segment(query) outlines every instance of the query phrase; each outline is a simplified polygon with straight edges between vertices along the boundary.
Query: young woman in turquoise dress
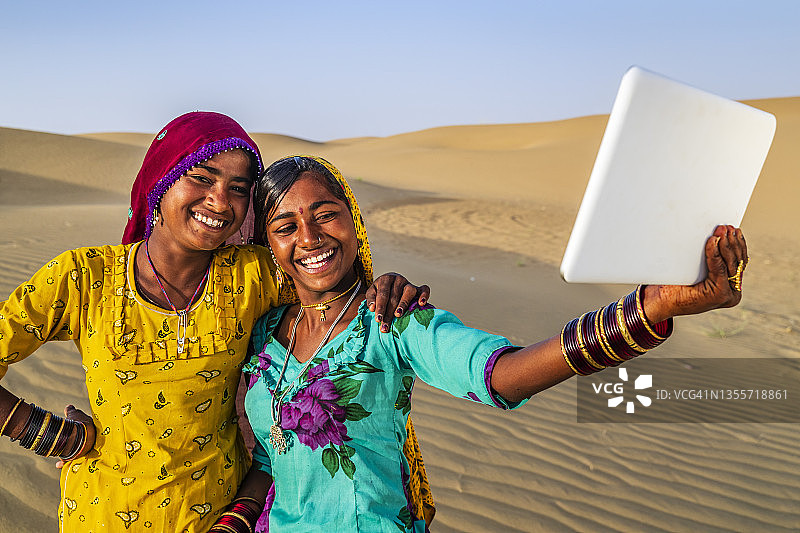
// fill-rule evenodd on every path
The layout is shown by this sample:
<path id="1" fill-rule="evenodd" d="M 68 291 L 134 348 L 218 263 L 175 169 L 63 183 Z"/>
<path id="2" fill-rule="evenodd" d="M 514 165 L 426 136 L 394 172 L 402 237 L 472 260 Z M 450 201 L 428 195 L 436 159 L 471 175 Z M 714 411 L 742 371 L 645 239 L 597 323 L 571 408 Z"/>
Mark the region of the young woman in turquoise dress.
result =
<path id="1" fill-rule="evenodd" d="M 719 225 L 705 247 L 708 277 L 694 286 L 645 286 L 602 308 L 570 321 L 559 334 L 528 347 L 517 347 L 503 337 L 464 326 L 453 314 L 429 306 L 417 307 L 392 325 L 391 335 L 379 335 L 379 327 L 364 300 L 364 288 L 371 280 L 371 255 L 359 209 L 345 181 L 336 168 L 322 158 L 297 156 L 274 162 L 260 179 L 255 192 L 256 234 L 263 233 L 278 266 L 281 291 L 298 295 L 299 303 L 273 309 L 256 324 L 251 339 L 251 355 L 243 370 L 249 378 L 245 405 L 257 439 L 253 465 L 241 487 L 238 496 L 262 502 L 272 487 L 274 500 L 268 516 L 228 516 L 224 526 L 211 531 L 266 530 L 279 531 L 425 531 L 426 523 L 412 495 L 414 480 L 402 450 L 407 437 L 405 427 L 414 382 L 417 377 L 456 396 L 504 409 L 520 407 L 530 396 L 575 375 L 584 375 L 617 365 L 662 343 L 672 331 L 672 317 L 737 305 L 741 298 L 741 280 L 747 256 L 745 239 L 739 229 Z"/>

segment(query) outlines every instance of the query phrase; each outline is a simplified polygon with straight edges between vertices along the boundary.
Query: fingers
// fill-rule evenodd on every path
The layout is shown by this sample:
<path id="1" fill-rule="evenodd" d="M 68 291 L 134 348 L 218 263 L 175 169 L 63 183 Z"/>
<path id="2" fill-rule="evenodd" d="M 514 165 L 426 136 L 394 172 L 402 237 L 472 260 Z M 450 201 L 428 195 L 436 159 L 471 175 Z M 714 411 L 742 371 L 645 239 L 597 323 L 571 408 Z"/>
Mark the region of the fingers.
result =
<path id="1" fill-rule="evenodd" d="M 365 294 L 365 297 L 369 310 L 374 312 L 375 308 L 376 290 L 374 282 L 373 284 L 369 286 Z"/>
<path id="2" fill-rule="evenodd" d="M 78 422 L 83 425 L 86 432 L 86 437 L 83 445 L 80 451 L 74 458 L 81 457 L 93 449 L 96 437 L 96 430 L 93 419 L 83 411 L 70 404 L 65 407 L 64 412 L 67 419 Z M 56 464 L 56 468 L 61 468 L 65 465 L 65 461 L 59 460 Z"/>
<path id="3" fill-rule="evenodd" d="M 715 228 L 714 235 L 707 241 L 706 252 L 710 286 L 714 295 L 718 307 L 731 307 L 737 305 L 741 299 L 741 280 L 747 257 L 746 244 L 741 230 L 729 225 Z"/>
<path id="4" fill-rule="evenodd" d="M 718 226 L 715 230 L 713 235 L 707 239 L 705 248 L 706 262 L 709 274 L 709 278 L 711 278 L 715 281 L 719 281 L 720 278 L 727 278 L 727 266 L 720 249 L 720 243 L 725 231 L 718 231 L 724 226 Z"/>
<path id="5" fill-rule="evenodd" d="M 375 280 L 366 293 L 369 309 L 375 313 L 377 322 L 382 322 L 386 310 L 392 282 L 391 275 L 384 274 Z"/>
<path id="6" fill-rule="evenodd" d="M 398 317 L 402 315 L 409 306 L 409 302 L 413 299 L 416 294 L 416 287 L 409 283 L 406 278 L 398 274 L 394 279 L 388 305 L 384 317 L 394 316 Z M 387 319 L 382 326 L 381 331 L 388 332 L 390 319 Z"/>
<path id="7" fill-rule="evenodd" d="M 422 307 L 427 303 L 430 293 L 430 289 L 426 284 L 419 287 L 412 284 L 402 275 L 395 273 L 389 273 L 379 277 L 368 290 L 366 296 L 369 309 L 374 312 L 376 321 L 381 323 L 380 330 L 385 333 L 389 331 L 389 327 L 392 317 L 401 317 L 415 301 Z"/>
<path id="8" fill-rule="evenodd" d="M 67 405 L 64 410 L 65 414 L 68 419 L 77 421 L 85 423 L 93 423 L 92 418 L 81 410 L 72 405 Z"/>
<path id="9" fill-rule="evenodd" d="M 421 308 L 427 304 L 430 293 L 430 286 L 424 285 L 417 287 L 409 282 L 403 289 L 403 294 L 393 316 L 399 318 L 410 309 L 415 301 Z"/>
<path id="10" fill-rule="evenodd" d="M 389 323 L 401 300 L 405 286 L 408 285 L 407 279 L 401 275 L 396 273 L 388 273 L 379 277 L 373 284 L 375 291 L 374 304 L 369 308 L 374 311 L 376 321 L 381 323 L 380 330 L 385 333 L 389 331 Z"/>
<path id="11" fill-rule="evenodd" d="M 398 304 L 394 312 L 394 316 L 398 318 L 402 316 L 410 307 L 412 303 L 416 300 L 417 294 L 417 287 L 409 283 L 402 288 L 402 295 Z"/>
<path id="12" fill-rule="evenodd" d="M 417 301 L 420 306 L 425 306 L 429 300 L 430 292 L 430 287 L 427 285 L 423 285 L 418 288 L 418 297 Z"/>
<path id="13" fill-rule="evenodd" d="M 743 259 L 738 256 L 738 248 L 737 240 L 734 233 L 734 228 L 731 226 L 722 226 L 725 230 L 719 239 L 719 250 L 721 255 L 724 260 L 726 267 L 728 273 L 726 277 L 735 275 L 738 265 L 739 260 Z"/>
<path id="14" fill-rule="evenodd" d="M 749 259 L 746 240 L 742 231 L 740 228 L 735 228 L 736 243 L 740 251 L 740 256 L 745 262 L 745 268 Z"/>

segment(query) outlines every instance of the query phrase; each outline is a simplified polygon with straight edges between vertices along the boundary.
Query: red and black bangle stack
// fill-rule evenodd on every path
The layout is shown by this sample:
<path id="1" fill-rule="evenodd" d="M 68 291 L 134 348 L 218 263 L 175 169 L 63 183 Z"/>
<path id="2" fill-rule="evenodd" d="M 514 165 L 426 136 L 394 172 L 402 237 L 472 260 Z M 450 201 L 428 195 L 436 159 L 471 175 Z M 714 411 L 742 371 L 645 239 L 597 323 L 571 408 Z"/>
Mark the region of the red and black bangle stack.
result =
<path id="1" fill-rule="evenodd" d="M 65 450 L 70 434 L 71 436 L 72 431 L 76 425 L 76 422 L 64 418 L 64 426 L 60 430 L 53 449 L 47 454 L 50 456 L 60 456 L 64 455 Z"/>
<path id="2" fill-rule="evenodd" d="M 611 362 L 608 366 L 617 366 L 625 360 L 615 352 L 613 347 L 609 342 L 605 329 L 604 318 L 603 318 L 608 306 L 606 306 L 598 310 L 595 315 L 594 324 L 595 335 L 599 340 L 600 347 Z"/>
<path id="3" fill-rule="evenodd" d="M 69 428 L 67 435 L 71 434 L 73 427 L 76 431 L 76 437 L 70 452 L 64 455 L 59 454 L 62 460 L 66 462 L 75 459 L 80 453 L 86 444 L 87 434 L 86 426 L 81 422 L 76 422 L 71 420 L 67 420 L 73 424 L 72 427 L 68 426 Z"/>
<path id="4" fill-rule="evenodd" d="M 667 338 L 672 334 L 673 328 L 673 321 L 671 318 L 658 323 L 651 327 L 649 321 L 646 317 L 643 306 L 641 293 L 643 286 L 639 285 L 636 290 L 634 302 L 636 307 L 636 312 L 642 319 L 645 327 L 651 335 L 657 338 L 663 342 Z"/>
<path id="5" fill-rule="evenodd" d="M 619 356 L 624 360 L 629 360 L 645 353 L 644 351 L 640 351 L 629 345 L 625 339 L 619 326 L 618 317 L 619 314 L 618 309 L 619 302 L 614 302 L 607 307 L 607 311 L 604 320 L 604 325 L 609 338 L 609 342 Z"/>
<path id="6" fill-rule="evenodd" d="M 624 299 L 622 310 L 625 326 L 627 330 L 636 344 L 647 350 L 654 348 L 660 344 L 665 339 L 653 335 L 652 329 L 646 325 L 646 321 L 639 319 L 636 303 L 637 295 L 638 290 L 627 295 Z"/>
<path id="7" fill-rule="evenodd" d="M 247 497 L 239 497 L 231 503 L 229 510 L 222 514 L 209 531 L 209 533 L 253 533 L 255 525 L 259 518 L 263 507 L 256 499 Z"/>
<path id="8" fill-rule="evenodd" d="M 598 332 L 597 319 L 601 314 L 603 309 L 601 309 L 587 313 L 581 323 L 581 329 L 579 332 L 579 340 L 582 340 L 586 351 L 585 356 L 589 356 L 597 364 L 596 368 L 601 369 L 611 366 L 617 366 L 623 361 L 612 358 L 612 352 L 604 345 Z"/>
<path id="9" fill-rule="evenodd" d="M 18 435 L 19 445 L 30 450 L 44 422 L 47 412 L 34 404 L 30 404 L 31 409 L 27 420 L 22 432 Z"/>
<path id="10" fill-rule="evenodd" d="M 617 366 L 623 362 L 638 356 L 662 343 L 673 332 L 672 318 L 653 326 L 647 321 L 641 300 L 641 285 L 636 290 L 618 301 L 574 319 L 564 326 L 561 333 L 561 343 L 562 353 L 568 365 L 576 374 L 587 375 L 611 366 Z"/>
<path id="11" fill-rule="evenodd" d="M 575 318 L 564 326 L 561 335 L 561 341 L 562 351 L 567 363 L 574 372 L 579 375 L 588 375 L 596 371 L 584 358 L 578 346 L 577 336 L 576 332 L 579 318 Z"/>
<path id="12" fill-rule="evenodd" d="M 34 452 L 38 455 L 43 456 L 48 456 L 51 450 L 54 445 L 60 429 L 63 429 L 64 419 L 57 416 L 51 415 L 44 429 L 43 435 L 38 445 L 34 448 Z"/>
<path id="13" fill-rule="evenodd" d="M 60 456 L 63 460 L 67 461 L 75 458 L 83 448 L 86 443 L 86 428 L 82 423 L 60 417 L 42 409 L 34 404 L 30 404 L 30 411 L 26 421 L 16 438 L 11 437 L 11 441 L 19 441 L 20 446 L 33 451 L 40 456 Z M 3 425 L 2 429 L 5 430 L 17 408 L 24 403 L 20 398 Z M 74 431 L 76 438 L 69 452 L 65 455 L 67 443 Z"/>

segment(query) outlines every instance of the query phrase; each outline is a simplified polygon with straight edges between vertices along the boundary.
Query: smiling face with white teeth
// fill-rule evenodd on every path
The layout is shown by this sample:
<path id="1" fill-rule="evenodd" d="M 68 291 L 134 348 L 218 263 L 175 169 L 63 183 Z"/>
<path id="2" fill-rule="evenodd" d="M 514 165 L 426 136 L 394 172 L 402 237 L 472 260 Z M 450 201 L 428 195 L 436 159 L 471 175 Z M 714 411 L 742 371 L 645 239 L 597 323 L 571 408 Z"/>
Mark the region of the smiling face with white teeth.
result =
<path id="1" fill-rule="evenodd" d="M 189 251 L 203 250 L 207 251 L 216 249 L 239 230 L 248 210 L 251 186 L 253 182 L 249 157 L 240 149 L 220 153 L 191 169 L 172 186 L 163 196 L 160 203 L 160 220 L 153 229 L 151 239 L 161 240 L 169 249 L 177 246 Z"/>
<path id="2" fill-rule="evenodd" d="M 359 248 L 352 216 L 347 205 L 332 193 L 322 177 L 312 172 L 304 172 L 288 191 L 267 218 L 266 232 L 268 241 L 278 263 L 287 275 L 293 279 L 302 301 L 321 301 L 331 293 L 338 293 L 348 288 L 355 279 L 354 262 Z"/>

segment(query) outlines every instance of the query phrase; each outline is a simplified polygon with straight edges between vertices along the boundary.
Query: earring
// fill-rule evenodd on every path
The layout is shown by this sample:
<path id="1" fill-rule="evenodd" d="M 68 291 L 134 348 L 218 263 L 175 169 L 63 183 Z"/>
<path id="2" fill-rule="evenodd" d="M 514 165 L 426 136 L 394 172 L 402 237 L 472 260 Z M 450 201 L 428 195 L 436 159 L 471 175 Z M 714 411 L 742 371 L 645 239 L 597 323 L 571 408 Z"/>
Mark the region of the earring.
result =
<path id="1" fill-rule="evenodd" d="M 246 244 L 245 239 L 242 232 L 241 227 L 239 230 L 241 242 L 242 245 Z"/>
<path id="2" fill-rule="evenodd" d="M 279 292 L 283 284 L 284 278 L 283 273 L 281 268 L 278 264 L 273 251 L 272 251 L 271 247 L 268 246 L 269 251 L 274 264 L 275 264 L 276 270 L 275 274 L 277 283 L 277 287 Z"/>
<path id="3" fill-rule="evenodd" d="M 158 208 L 155 208 L 153 211 L 152 222 L 152 226 L 155 227 L 159 220 L 159 215 Z"/>

